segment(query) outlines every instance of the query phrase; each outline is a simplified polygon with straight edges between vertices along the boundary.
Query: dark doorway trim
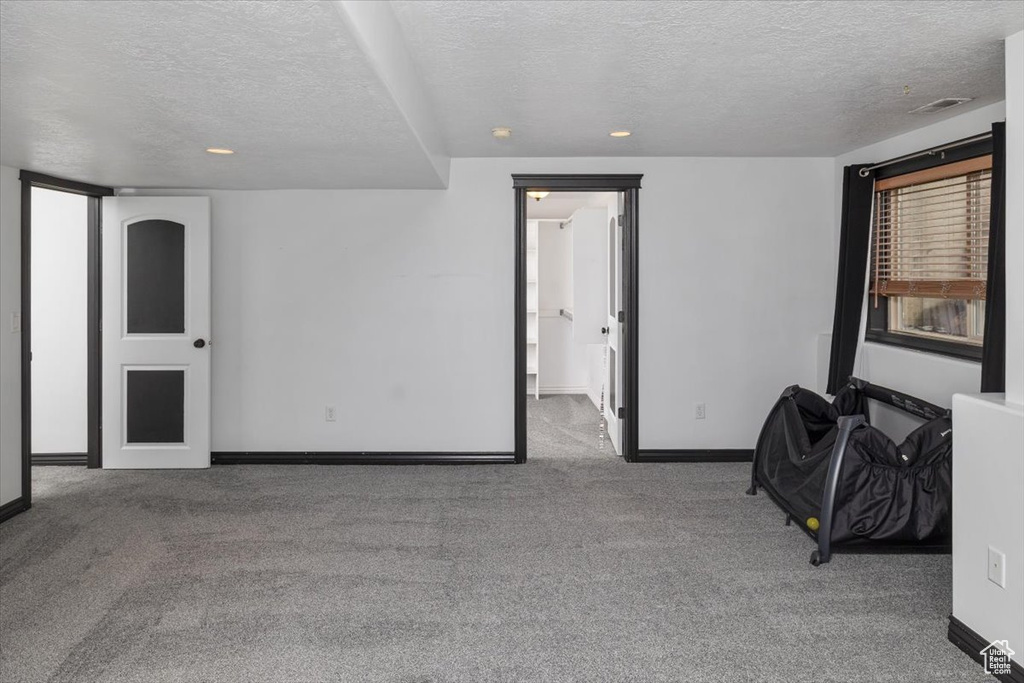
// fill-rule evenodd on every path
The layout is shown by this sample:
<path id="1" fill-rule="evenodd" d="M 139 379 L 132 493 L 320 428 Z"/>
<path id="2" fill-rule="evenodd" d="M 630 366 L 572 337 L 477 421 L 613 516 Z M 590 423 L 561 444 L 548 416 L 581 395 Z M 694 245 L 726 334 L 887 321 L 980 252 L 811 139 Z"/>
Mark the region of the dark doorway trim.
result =
<path id="1" fill-rule="evenodd" d="M 87 387 L 88 397 L 88 467 L 101 467 L 100 431 L 101 427 L 100 399 L 101 339 L 100 317 L 101 269 L 100 231 L 102 206 L 101 197 L 114 195 L 114 189 L 22 170 L 19 177 L 22 183 L 21 194 L 21 420 L 22 446 L 22 492 L 23 510 L 31 507 L 31 467 L 33 461 L 31 427 L 31 333 L 32 326 L 31 297 L 31 194 L 32 187 L 36 187 L 67 192 L 88 197 L 87 207 L 88 253 L 87 314 L 89 327 L 87 336 L 88 356 Z"/>
<path id="2" fill-rule="evenodd" d="M 212 465 L 255 464 L 277 464 L 362 465 L 422 465 L 451 464 L 455 465 L 474 464 L 510 464 L 515 462 L 515 453 L 410 452 L 316 452 L 294 451 L 272 452 L 258 451 L 256 452 L 212 452 L 211 457 Z"/>
<path id="3" fill-rule="evenodd" d="M 558 191 L 587 192 L 605 192 L 635 190 L 640 189 L 641 185 L 642 174 L 512 174 L 514 188 Z"/>
<path id="4" fill-rule="evenodd" d="M 636 461 L 638 452 L 638 306 L 639 295 L 638 259 L 639 191 L 643 174 L 512 174 L 515 202 L 515 290 L 514 303 L 515 393 L 514 404 L 515 462 L 521 463 L 527 460 L 526 377 L 527 332 L 526 327 L 526 190 L 531 189 L 561 191 L 624 192 L 626 220 L 622 224 L 624 247 L 622 270 L 623 290 L 622 295 L 625 333 L 622 340 L 623 352 L 623 382 L 624 410 L 622 442 L 624 459 L 629 462 Z"/>
<path id="5" fill-rule="evenodd" d="M 18 177 L 24 182 L 29 182 L 32 186 L 92 197 L 114 196 L 114 189 L 78 181 L 64 179 L 44 174 L 23 170 Z"/>

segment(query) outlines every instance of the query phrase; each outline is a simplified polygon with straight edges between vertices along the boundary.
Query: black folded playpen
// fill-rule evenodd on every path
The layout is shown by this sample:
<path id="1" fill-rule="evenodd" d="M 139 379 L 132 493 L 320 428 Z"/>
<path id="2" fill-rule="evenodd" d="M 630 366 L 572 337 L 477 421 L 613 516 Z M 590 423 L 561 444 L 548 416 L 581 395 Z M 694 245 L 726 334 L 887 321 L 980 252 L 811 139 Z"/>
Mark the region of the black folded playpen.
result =
<path id="1" fill-rule="evenodd" d="M 814 565 L 830 561 L 831 554 L 839 549 L 948 552 L 951 538 L 951 493 L 952 424 L 950 411 L 890 389 L 852 378 L 830 402 L 813 392 L 796 386 L 787 388 L 770 412 L 760 434 L 754 455 L 750 496 L 762 488 L 786 514 L 786 523 L 796 522 L 819 543 L 810 560 Z M 867 399 L 876 400 L 927 421 L 898 444 L 868 422 Z"/>

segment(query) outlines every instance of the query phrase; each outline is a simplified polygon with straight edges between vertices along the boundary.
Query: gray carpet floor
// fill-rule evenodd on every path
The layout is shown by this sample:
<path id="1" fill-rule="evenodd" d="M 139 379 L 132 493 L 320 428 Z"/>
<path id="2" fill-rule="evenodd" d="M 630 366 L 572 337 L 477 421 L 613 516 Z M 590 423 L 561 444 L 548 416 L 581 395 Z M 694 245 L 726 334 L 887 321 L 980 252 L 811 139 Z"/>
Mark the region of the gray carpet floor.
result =
<path id="1" fill-rule="evenodd" d="M 613 458 L 618 457 L 606 433 L 602 441 L 600 413 L 586 395 L 567 395 L 543 396 L 538 400 L 531 397 L 527 400 L 528 457 L 544 459 L 589 458 Z"/>
<path id="2" fill-rule="evenodd" d="M 784 519 L 766 496 L 746 497 L 747 464 L 628 464 L 605 451 L 581 448 L 578 456 L 542 457 L 518 466 L 400 467 L 224 466 L 204 471 L 96 471 L 63 467 L 35 468 L 33 509 L 0 525 L 0 682 L 345 681 L 636 681 L 923 682 L 992 680 L 944 637 L 951 601 L 949 556 L 840 555 L 820 569 L 809 566 L 810 540 Z"/>

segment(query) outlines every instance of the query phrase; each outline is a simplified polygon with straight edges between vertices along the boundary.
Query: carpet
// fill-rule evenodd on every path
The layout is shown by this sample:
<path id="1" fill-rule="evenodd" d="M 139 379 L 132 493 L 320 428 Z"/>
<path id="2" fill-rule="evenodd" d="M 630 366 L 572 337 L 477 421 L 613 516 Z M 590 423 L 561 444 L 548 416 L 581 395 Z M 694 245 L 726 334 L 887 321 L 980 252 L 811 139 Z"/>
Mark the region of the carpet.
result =
<path id="1" fill-rule="evenodd" d="M 980 668 L 945 639 L 951 604 L 949 555 L 839 555 L 819 569 L 807 564 L 813 543 L 795 527 L 784 527 L 783 516 L 765 495 L 746 496 L 747 464 L 631 464 L 590 446 L 585 428 L 580 450 L 540 453 L 524 465 L 462 466 L 221 466 L 201 471 L 101 471 L 67 467 L 35 468 L 33 508 L 0 526 L 0 680 L 5 682 L 318 682 L 659 681 L 900 682 L 984 681 Z"/>
<path id="2" fill-rule="evenodd" d="M 602 441 L 600 413 L 588 397 L 584 395 L 542 395 L 540 399 L 527 398 L 527 444 L 528 458 L 538 459 L 597 458 L 613 458 L 618 457 L 606 433 Z"/>

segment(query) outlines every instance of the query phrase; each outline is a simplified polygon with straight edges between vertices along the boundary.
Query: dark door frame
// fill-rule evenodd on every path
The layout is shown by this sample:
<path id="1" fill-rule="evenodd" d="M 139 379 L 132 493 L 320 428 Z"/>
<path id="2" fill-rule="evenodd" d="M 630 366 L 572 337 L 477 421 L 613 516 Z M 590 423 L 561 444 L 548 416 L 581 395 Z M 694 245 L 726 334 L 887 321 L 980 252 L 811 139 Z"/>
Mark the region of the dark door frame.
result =
<path id="1" fill-rule="evenodd" d="M 515 462 L 520 463 L 527 461 L 526 370 L 527 341 L 526 332 L 526 213 L 527 190 L 545 190 L 553 192 L 621 192 L 625 194 L 624 218 L 621 222 L 624 249 L 622 268 L 622 308 L 618 316 L 625 329 L 621 338 L 623 365 L 622 451 L 624 459 L 629 462 L 636 461 L 638 450 L 638 272 L 639 262 L 638 255 L 639 192 L 642 174 L 512 174 L 515 197 L 515 382 L 514 418 L 515 422 Z"/>
<path id="2" fill-rule="evenodd" d="M 87 312 L 88 328 L 87 337 L 88 449 L 85 463 L 92 469 L 102 465 L 101 438 L 101 307 L 101 227 L 102 197 L 114 195 L 113 189 L 81 182 L 68 180 L 23 170 L 20 174 L 21 187 L 21 370 L 22 510 L 31 507 L 32 436 L 31 431 L 31 340 L 32 318 L 31 293 L 32 213 L 31 204 L 32 188 L 36 187 L 82 195 L 88 197 L 87 208 Z M 70 457 L 64 461 L 74 462 Z"/>

